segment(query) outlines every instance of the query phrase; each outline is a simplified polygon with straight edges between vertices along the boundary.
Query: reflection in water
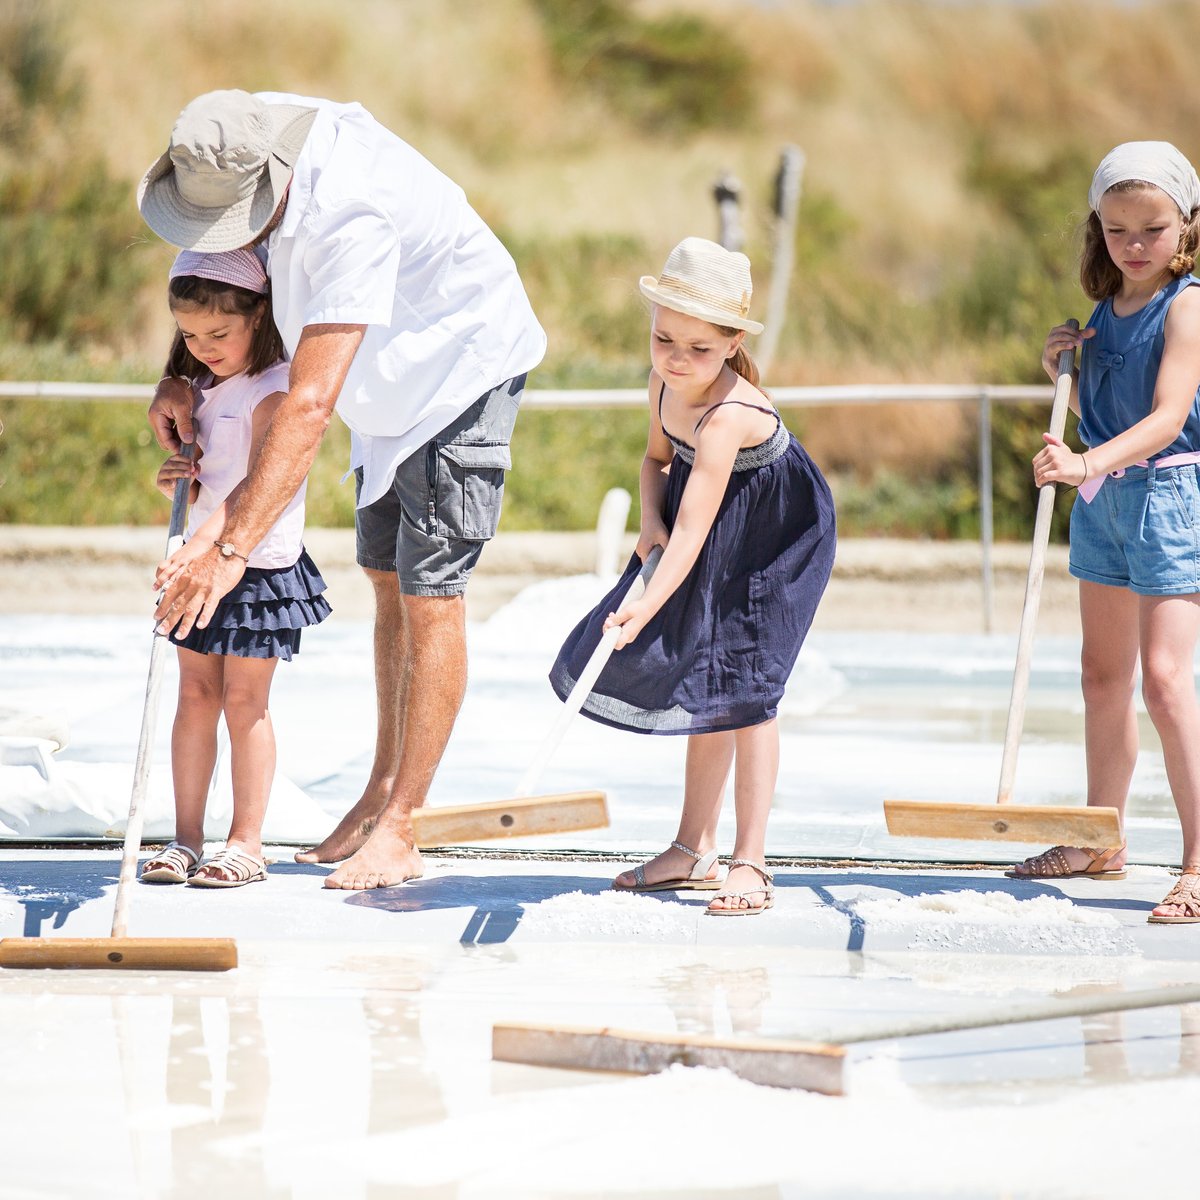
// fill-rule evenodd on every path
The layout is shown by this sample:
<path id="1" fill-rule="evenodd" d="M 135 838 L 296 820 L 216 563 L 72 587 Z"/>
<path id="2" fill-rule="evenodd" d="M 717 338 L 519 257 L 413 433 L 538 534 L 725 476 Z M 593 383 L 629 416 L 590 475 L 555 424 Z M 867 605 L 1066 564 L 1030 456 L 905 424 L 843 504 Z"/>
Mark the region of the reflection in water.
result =
<path id="1" fill-rule="evenodd" d="M 675 1015 L 678 1032 L 705 1035 L 756 1035 L 762 1032 L 764 1004 L 770 996 L 769 971 L 761 966 L 727 970 L 701 961 L 666 970 L 660 979 L 663 997 Z"/>
<path id="2" fill-rule="evenodd" d="M 200 1189 L 236 1196 L 335 1196 L 340 1200 L 381 1200 L 385 1197 L 455 1197 L 458 1185 L 410 1189 L 367 1181 L 354 1154 L 371 1136 L 393 1133 L 445 1118 L 439 1075 L 430 1060 L 421 1031 L 421 987 L 429 979 L 414 963 L 390 964 L 369 963 L 376 987 L 357 988 L 352 996 L 296 998 L 250 994 L 200 996 L 193 993 L 115 996 L 112 1008 L 133 1171 L 138 1195 L 193 1200 Z M 324 1166 L 305 1168 L 305 1152 L 328 1151 L 330 1145 L 345 1145 L 346 1155 L 317 1154 Z"/>
<path id="3" fill-rule="evenodd" d="M 1137 1018 L 1136 1013 L 1120 1012 L 1090 1015 L 1082 1019 L 1084 1038 L 1084 1079 L 1089 1083 L 1106 1084 L 1137 1079 L 1200 1075 L 1200 1004 L 1193 1003 L 1165 1011 L 1178 1013 L 1178 1039 L 1171 1032 L 1141 1035 L 1132 1027 Z M 1130 1061 L 1132 1051 L 1147 1049 L 1149 1062 L 1142 1066 Z M 1143 1041 L 1152 1041 L 1153 1045 L 1142 1047 Z"/>
<path id="4" fill-rule="evenodd" d="M 930 955 L 865 956 L 742 947 L 511 944 L 504 947 L 402 952 L 371 949 L 320 957 L 305 946 L 284 962 L 282 950 L 223 979 L 121 975 L 0 978 L 8 1050 L 0 1049 L 0 1069 L 25 1108 L 26 1149 L 52 1170 L 49 1195 L 87 1195 L 96 1157 L 49 1153 L 62 1129 L 62 1080 L 69 1075 L 75 1140 L 107 1145 L 106 1194 L 193 1200 L 197 1194 L 352 1200 L 473 1198 L 490 1176 L 521 1169 L 521 1139 L 567 1162 L 576 1143 L 595 1146 L 610 1118 L 596 1092 L 598 1084 L 628 1097 L 621 1078 L 491 1063 L 487 1047 L 493 1020 L 525 1019 L 613 1025 L 719 1036 L 783 1037 L 807 1023 L 875 1003 L 915 1010 L 939 987 L 938 962 Z M 897 1093 L 945 1108 L 1064 1096 L 1085 1088 L 1098 1101 L 1108 1085 L 1200 1077 L 1200 1004 L 901 1041 L 866 1051 L 898 1057 Z M 943 989 L 964 1005 L 980 994 L 1013 994 L 1031 983 L 955 956 L 959 973 Z M 755 1182 L 738 1191 L 698 1188 L 694 1171 L 688 1195 L 776 1199 L 790 1192 Z M 1120 979 L 1078 981 L 1076 993 L 1120 992 Z M 868 1087 L 857 1092 L 852 1062 L 845 1111 L 870 1098 Z M 580 1163 L 568 1194 L 587 1198 L 587 1164 Z M 638 1128 L 628 1135 L 651 1154 L 658 1134 Z M 586 1093 L 585 1118 L 575 1127 L 572 1106 Z M 610 1115 L 614 1131 L 628 1115 L 621 1109 Z M 549 1167 L 540 1162 L 533 1176 L 549 1179 Z M 636 1178 L 621 1196 L 639 1197 Z"/>

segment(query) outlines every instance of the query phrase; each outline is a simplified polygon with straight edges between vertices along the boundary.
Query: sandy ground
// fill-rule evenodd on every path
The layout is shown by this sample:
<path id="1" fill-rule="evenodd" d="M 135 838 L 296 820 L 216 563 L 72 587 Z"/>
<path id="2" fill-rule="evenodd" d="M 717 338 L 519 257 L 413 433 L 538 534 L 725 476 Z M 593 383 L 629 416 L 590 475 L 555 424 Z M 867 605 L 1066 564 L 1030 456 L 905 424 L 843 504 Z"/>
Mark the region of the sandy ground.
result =
<path id="1" fill-rule="evenodd" d="M 932 542 L 885 539 L 843 539 L 830 587 L 816 620 L 816 630 L 881 630 L 970 633 L 986 631 L 981 547 L 977 542 Z M 132 615 L 149 610 L 151 572 L 166 542 L 163 528 L 10 526 L 0 528 L 0 613 L 42 613 Z M 468 617 L 482 621 L 524 587 L 540 579 L 588 572 L 595 567 L 596 539 L 592 533 L 502 533 L 487 547 L 468 592 Z M 336 615 L 351 619 L 368 619 L 373 611 L 370 590 L 354 559 L 354 538 L 351 530 L 309 529 L 306 542 L 327 581 Z M 993 547 L 992 632 L 1015 633 L 1019 627 L 1030 557 L 1029 545 L 1006 543 Z M 1065 546 L 1049 548 L 1037 626 L 1039 633 L 1079 634 L 1076 585 L 1067 572 Z"/>

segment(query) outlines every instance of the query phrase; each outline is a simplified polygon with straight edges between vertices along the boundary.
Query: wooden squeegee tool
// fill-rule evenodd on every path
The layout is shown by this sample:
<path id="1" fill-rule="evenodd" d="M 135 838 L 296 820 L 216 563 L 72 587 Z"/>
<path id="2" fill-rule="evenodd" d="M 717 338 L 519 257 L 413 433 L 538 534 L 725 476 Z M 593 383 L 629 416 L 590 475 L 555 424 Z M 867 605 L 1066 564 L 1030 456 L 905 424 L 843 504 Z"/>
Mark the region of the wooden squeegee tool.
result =
<path id="1" fill-rule="evenodd" d="M 1034 633 L 1036 626 L 1056 489 L 1053 481 L 1040 487 L 1003 751 L 997 801 L 993 804 L 965 804 L 911 800 L 884 800 L 884 810 L 888 832 L 894 836 L 972 840 L 1003 840 L 1027 843 L 1103 848 L 1121 846 L 1123 839 L 1118 811 L 1113 807 L 1018 805 L 1011 800 L 1028 690 Z M 1073 381 L 1074 349 L 1060 352 L 1050 426 L 1052 436 L 1063 438 Z"/>

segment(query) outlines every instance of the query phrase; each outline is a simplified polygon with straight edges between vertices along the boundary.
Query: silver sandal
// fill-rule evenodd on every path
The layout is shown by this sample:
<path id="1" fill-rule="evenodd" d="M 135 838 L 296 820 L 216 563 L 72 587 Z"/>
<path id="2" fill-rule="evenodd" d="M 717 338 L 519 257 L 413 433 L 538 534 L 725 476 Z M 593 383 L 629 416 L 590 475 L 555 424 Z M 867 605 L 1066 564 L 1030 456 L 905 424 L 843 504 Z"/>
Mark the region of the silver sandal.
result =
<path id="1" fill-rule="evenodd" d="M 750 889 L 721 891 L 714 897 L 705 911 L 708 915 L 737 917 L 760 914 L 773 906 L 773 874 L 764 866 L 750 860 L 734 858 L 728 864 L 729 871 L 738 866 L 747 866 L 752 868 L 763 877 L 763 886 Z M 715 909 L 711 905 L 720 899 L 741 899 L 762 893 L 763 900 L 762 904 Z"/>
<path id="2" fill-rule="evenodd" d="M 635 885 L 631 887 L 613 884 L 613 890 L 621 891 L 642 892 L 697 890 L 716 890 L 721 886 L 722 877 L 707 878 L 708 874 L 719 859 L 719 852 L 715 849 L 702 855 L 678 841 L 672 841 L 671 846 L 695 860 L 695 865 L 687 878 L 648 883 L 645 878 L 644 866 L 640 864 L 634 868 Z"/>
<path id="3" fill-rule="evenodd" d="M 162 851 L 147 860 L 143 865 L 139 877 L 142 882 L 169 884 L 184 884 L 200 869 L 202 854 L 183 844 L 172 840 Z"/>
<path id="4" fill-rule="evenodd" d="M 249 883 L 266 880 L 267 874 L 265 861 L 236 846 L 228 845 L 204 864 L 203 870 L 187 881 L 190 887 L 228 888 L 240 887 Z M 206 872 L 226 872 L 227 877 Z"/>

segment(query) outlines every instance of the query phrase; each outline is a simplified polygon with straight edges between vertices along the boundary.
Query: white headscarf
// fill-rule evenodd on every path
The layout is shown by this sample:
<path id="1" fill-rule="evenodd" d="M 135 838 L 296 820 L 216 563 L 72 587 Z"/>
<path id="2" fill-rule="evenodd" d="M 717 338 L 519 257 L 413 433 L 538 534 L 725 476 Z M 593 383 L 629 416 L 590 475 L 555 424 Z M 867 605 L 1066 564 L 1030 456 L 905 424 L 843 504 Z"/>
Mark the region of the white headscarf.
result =
<path id="1" fill-rule="evenodd" d="M 1159 188 L 1175 202 L 1186 219 L 1200 204 L 1200 180 L 1190 161 L 1171 143 L 1162 141 L 1123 142 L 1108 153 L 1098 166 L 1089 189 L 1088 199 L 1090 208 L 1097 212 L 1101 198 L 1113 185 L 1132 180 L 1146 182 Z"/>

